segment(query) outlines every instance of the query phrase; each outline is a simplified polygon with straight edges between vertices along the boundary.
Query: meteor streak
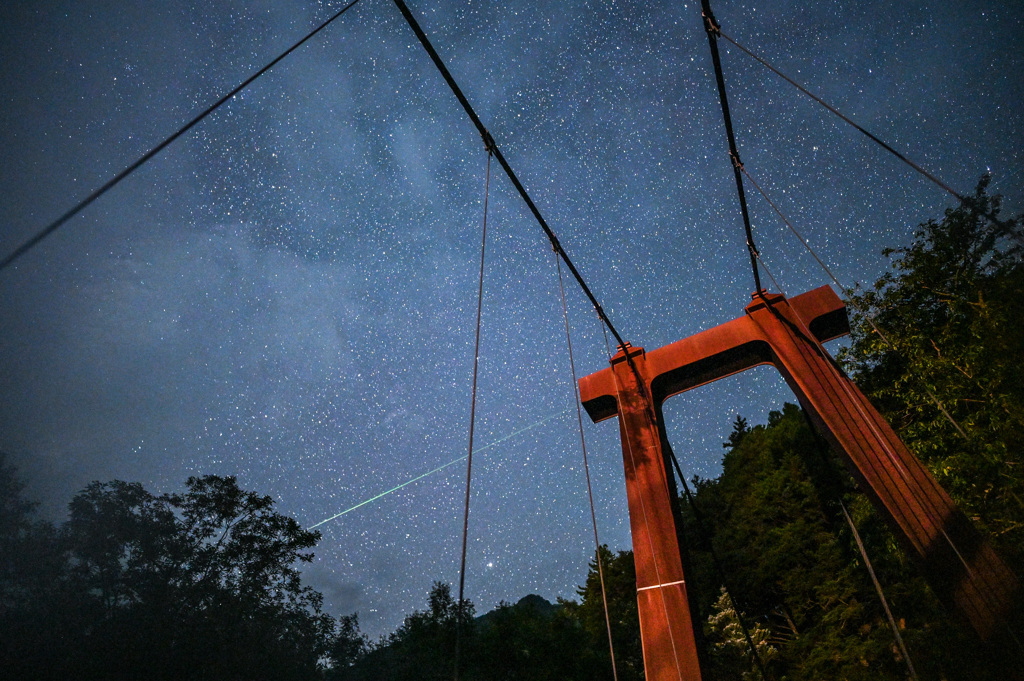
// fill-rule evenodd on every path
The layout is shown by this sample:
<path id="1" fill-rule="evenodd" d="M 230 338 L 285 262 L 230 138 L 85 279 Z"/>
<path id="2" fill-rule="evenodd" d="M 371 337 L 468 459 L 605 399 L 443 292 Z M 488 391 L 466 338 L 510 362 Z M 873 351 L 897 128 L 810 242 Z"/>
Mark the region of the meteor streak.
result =
<path id="1" fill-rule="evenodd" d="M 307 529 L 314 529 L 324 524 L 334 520 L 361 507 L 371 503 L 383 497 L 468 458 L 468 455 L 464 455 L 417 476 L 346 509 L 334 515 L 309 526 Z M 568 410 L 563 410 L 515 431 L 501 438 L 474 450 L 479 452 L 493 447 L 509 439 L 539 426 L 548 421 L 566 414 Z"/>

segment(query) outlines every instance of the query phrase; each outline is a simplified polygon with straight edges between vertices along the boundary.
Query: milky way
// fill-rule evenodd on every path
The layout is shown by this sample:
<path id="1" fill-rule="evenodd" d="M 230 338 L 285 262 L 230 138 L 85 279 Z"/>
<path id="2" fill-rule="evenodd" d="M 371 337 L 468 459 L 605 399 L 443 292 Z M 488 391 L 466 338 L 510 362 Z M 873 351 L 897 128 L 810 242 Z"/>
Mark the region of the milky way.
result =
<path id="1" fill-rule="evenodd" d="M 48 518 L 60 519 L 71 495 L 92 480 L 133 479 L 158 492 L 180 489 L 189 474 L 236 474 L 244 487 L 273 495 L 282 511 L 319 528 L 324 536 L 307 574 L 335 615 L 358 610 L 365 630 L 380 635 L 424 602 L 432 580 L 456 581 L 467 445 L 478 261 L 486 155 L 480 139 L 391 1 L 366 0 L 0 276 L 0 440 Z M 410 0 L 411 8 L 617 327 L 634 344 L 654 348 L 740 315 L 752 284 L 707 44 L 697 3 Z M 7 253 L 342 6 L 323 2 L 4 3 L 1 9 L 0 252 Z M 962 192 L 989 170 L 1012 210 L 1022 207 L 1024 4 L 993 1 L 976 3 L 714 3 L 722 28 Z M 529 593 L 570 597 L 593 550 L 554 255 L 509 181 L 496 172 L 491 183 L 476 433 L 480 456 L 475 458 L 466 592 L 482 611 Z M 748 170 L 846 284 L 873 281 L 887 266 L 880 249 L 909 242 L 915 225 L 951 206 L 949 197 L 736 50 L 721 46 L 741 156 Z M 715 476 L 731 421 L 740 413 L 758 423 L 791 396 L 774 372 L 763 368 L 672 399 L 665 405 L 671 439 L 689 475 Z M 617 425 L 585 423 L 602 540 L 617 549 L 630 546 Z M 791 295 L 829 282 L 759 196 L 747 191 L 756 238 L 775 279 Z M 604 343 L 595 315 L 574 285 L 567 292 L 579 374 L 606 366 Z"/>

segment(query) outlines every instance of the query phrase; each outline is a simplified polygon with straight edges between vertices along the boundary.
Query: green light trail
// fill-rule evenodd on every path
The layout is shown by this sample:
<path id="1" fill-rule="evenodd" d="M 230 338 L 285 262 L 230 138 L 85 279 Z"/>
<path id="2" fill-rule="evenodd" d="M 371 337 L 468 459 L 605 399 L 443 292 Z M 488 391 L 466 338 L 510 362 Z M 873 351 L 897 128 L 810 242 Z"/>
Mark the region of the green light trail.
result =
<path id="1" fill-rule="evenodd" d="M 463 455 L 436 468 L 415 477 L 376 495 L 321 521 L 309 526 L 307 529 L 314 529 L 322 525 L 364 506 L 457 463 L 467 459 L 469 455 Z M 539 426 L 548 421 L 568 413 L 566 410 L 554 414 L 515 431 L 501 438 L 474 450 L 477 453 L 493 447 L 516 436 Z"/>

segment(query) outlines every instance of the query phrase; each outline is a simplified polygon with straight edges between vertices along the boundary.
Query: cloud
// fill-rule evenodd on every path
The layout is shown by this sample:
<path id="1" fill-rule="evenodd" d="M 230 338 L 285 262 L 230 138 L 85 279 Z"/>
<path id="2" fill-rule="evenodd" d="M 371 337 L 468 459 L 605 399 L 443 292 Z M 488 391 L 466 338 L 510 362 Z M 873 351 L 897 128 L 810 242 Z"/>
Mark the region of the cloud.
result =
<path id="1" fill-rule="evenodd" d="M 327 565 L 321 561 L 317 561 L 303 569 L 303 578 L 305 583 L 324 595 L 324 608 L 327 613 L 336 616 L 349 614 L 365 609 L 367 605 L 364 586 L 359 583 L 345 580 L 341 578 Z"/>
<path id="2" fill-rule="evenodd" d="M 92 480 L 112 477 L 180 485 L 211 414 L 249 419 L 256 413 L 271 415 L 286 408 L 297 414 L 310 410 L 320 391 L 310 392 L 307 386 L 327 384 L 351 371 L 354 339 L 347 337 L 348 319 L 365 312 L 352 293 L 350 268 L 340 263 L 324 263 L 254 244 L 248 225 L 201 232 L 182 231 L 175 238 L 137 237 L 89 263 L 89 274 L 64 273 L 62 291 L 38 290 L 6 307 L 9 314 L 29 309 L 36 342 L 25 342 L 22 329 L 7 325 L 3 353 L 20 358 L 0 369 L 0 383 L 19 398 L 0 405 L 0 428 L 33 492 L 42 497 L 52 512 L 63 506 L 72 493 Z"/>

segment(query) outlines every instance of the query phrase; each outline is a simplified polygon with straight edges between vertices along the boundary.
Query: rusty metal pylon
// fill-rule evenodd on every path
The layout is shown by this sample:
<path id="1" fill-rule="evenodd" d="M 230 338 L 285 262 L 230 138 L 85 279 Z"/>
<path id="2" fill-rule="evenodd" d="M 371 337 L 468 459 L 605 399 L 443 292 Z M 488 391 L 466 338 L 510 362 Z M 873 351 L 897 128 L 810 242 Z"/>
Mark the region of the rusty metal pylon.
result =
<path id="1" fill-rule="evenodd" d="M 1020 593 L 1017 579 L 930 474 L 822 347 L 822 343 L 850 332 L 844 304 L 827 285 L 788 300 L 777 294 L 758 293 L 746 308 L 744 316 L 651 352 L 635 347 L 622 347 L 607 369 L 579 379 L 581 401 L 594 422 L 619 415 L 637 580 L 638 604 L 647 680 L 701 679 L 693 601 L 687 591 L 669 482 L 670 478 L 662 445 L 665 435 L 661 406 L 668 397 L 764 363 L 777 367 L 807 413 L 841 457 L 904 544 L 918 560 L 937 597 L 965 616 L 983 641 L 994 637 L 1013 611 Z"/>

